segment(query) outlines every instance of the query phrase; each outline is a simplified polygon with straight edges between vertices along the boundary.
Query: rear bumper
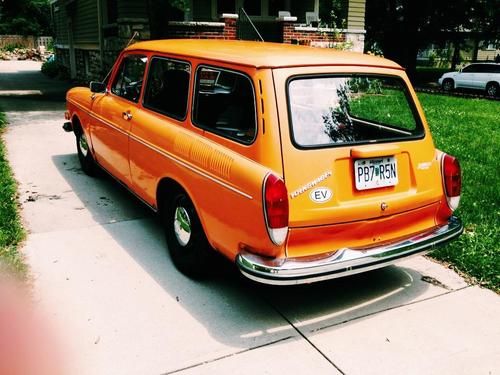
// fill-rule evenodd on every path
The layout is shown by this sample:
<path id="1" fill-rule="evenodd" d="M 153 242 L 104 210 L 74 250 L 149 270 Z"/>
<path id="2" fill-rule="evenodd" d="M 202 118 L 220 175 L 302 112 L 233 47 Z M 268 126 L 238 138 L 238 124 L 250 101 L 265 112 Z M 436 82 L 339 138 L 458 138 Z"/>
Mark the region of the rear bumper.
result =
<path id="1" fill-rule="evenodd" d="M 255 281 L 267 284 L 286 285 L 309 283 L 341 277 L 387 266 L 404 258 L 433 250 L 436 246 L 447 242 L 459 236 L 463 231 L 463 225 L 457 217 L 451 217 L 448 223 L 408 237 L 381 244 L 375 247 L 359 248 L 343 248 L 336 251 L 316 256 L 289 258 L 271 259 L 246 252 L 239 253 L 235 261 L 243 275 Z"/>

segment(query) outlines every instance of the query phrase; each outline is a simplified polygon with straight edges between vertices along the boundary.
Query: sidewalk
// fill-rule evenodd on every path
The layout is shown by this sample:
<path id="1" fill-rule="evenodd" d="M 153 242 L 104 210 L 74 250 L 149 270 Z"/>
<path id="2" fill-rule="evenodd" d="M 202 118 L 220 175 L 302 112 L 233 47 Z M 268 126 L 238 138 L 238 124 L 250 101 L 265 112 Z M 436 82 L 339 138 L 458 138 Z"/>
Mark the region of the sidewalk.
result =
<path id="1" fill-rule="evenodd" d="M 211 280 L 198 282 L 187 279 L 174 268 L 166 251 L 162 229 L 149 211 L 111 179 L 88 177 L 81 172 L 76 153 L 74 135 L 62 132 L 61 126 L 64 121 L 64 84 L 46 80 L 30 62 L 0 62 L 0 104 L 7 113 L 10 124 L 5 136 L 10 161 L 18 182 L 22 212 L 29 234 L 23 250 L 33 276 L 35 297 L 54 319 L 66 345 L 67 374 L 107 375 L 112 374 L 308 374 L 451 374 L 500 374 L 500 298 L 493 292 L 469 285 L 454 272 L 424 257 L 417 257 L 384 269 L 318 284 L 289 287 L 272 287 L 251 283 L 230 270 Z"/>

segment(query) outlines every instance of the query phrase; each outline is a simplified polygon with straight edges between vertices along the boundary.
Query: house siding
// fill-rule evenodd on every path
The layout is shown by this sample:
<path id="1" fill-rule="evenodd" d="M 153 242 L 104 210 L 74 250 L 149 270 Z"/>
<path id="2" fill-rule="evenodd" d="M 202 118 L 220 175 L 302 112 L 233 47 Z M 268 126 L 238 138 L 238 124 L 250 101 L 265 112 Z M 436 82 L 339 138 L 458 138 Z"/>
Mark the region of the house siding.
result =
<path id="1" fill-rule="evenodd" d="M 53 5 L 53 22 L 56 39 L 55 37 L 55 44 L 59 44 L 66 45 L 69 43 L 68 30 L 68 17 L 65 6 L 61 4 L 60 0 Z"/>
<path id="2" fill-rule="evenodd" d="M 348 8 L 347 27 L 348 29 L 357 30 L 365 30 L 365 18 L 366 0 L 350 0 L 348 4 Z"/>
<path id="3" fill-rule="evenodd" d="M 98 22 L 98 17 L 97 2 L 94 0 L 77 0 L 75 12 L 73 19 L 74 40 L 76 47 L 79 44 L 91 44 L 95 45 L 99 43 Z"/>
<path id="4" fill-rule="evenodd" d="M 148 19 L 148 11 L 146 1 L 122 0 L 118 2 L 118 18 L 131 18 L 136 19 L 141 18 Z"/>

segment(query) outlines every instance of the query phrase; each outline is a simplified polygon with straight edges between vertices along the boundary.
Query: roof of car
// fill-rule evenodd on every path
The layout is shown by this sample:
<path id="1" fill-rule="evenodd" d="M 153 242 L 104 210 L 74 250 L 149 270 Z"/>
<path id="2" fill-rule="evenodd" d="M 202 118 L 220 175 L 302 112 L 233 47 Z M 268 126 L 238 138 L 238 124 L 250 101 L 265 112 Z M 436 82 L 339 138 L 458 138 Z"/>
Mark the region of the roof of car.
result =
<path id="1" fill-rule="evenodd" d="M 138 42 L 128 47 L 126 51 L 140 50 L 164 53 L 172 55 L 199 58 L 216 61 L 220 61 L 260 68 L 268 68 L 310 66 L 341 65 L 370 66 L 403 69 L 397 63 L 383 58 L 354 52 L 339 51 L 327 48 L 318 48 L 278 43 L 210 39 L 206 40 L 186 39 L 169 39 L 152 41 Z"/>

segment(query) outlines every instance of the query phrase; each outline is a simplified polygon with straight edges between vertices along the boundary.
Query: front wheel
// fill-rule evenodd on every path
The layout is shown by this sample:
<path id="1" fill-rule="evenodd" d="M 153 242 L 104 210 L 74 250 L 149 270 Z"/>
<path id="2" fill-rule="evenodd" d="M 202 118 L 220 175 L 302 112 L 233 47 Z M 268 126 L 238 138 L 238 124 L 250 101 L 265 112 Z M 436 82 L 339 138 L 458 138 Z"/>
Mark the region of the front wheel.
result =
<path id="1" fill-rule="evenodd" d="M 95 176 L 97 172 L 97 165 L 92 155 L 88 141 L 85 134 L 82 129 L 78 128 L 75 132 L 76 137 L 76 141 L 78 156 L 82 169 L 87 175 L 91 176 Z"/>
<path id="2" fill-rule="evenodd" d="M 498 84 L 494 82 L 491 82 L 487 84 L 486 88 L 486 92 L 489 97 L 494 97 L 498 96 L 499 92 L 499 86 Z"/>
<path id="3" fill-rule="evenodd" d="M 454 81 L 451 79 L 445 79 L 442 84 L 442 89 L 447 92 L 451 92 L 454 88 Z"/>
<path id="4" fill-rule="evenodd" d="M 173 262 L 177 269 L 190 278 L 198 279 L 208 276 L 212 270 L 213 260 L 215 253 L 208 242 L 200 221 L 193 204 L 185 192 L 178 191 L 170 198 L 163 216 L 166 233 L 166 238 L 169 251 Z"/>

